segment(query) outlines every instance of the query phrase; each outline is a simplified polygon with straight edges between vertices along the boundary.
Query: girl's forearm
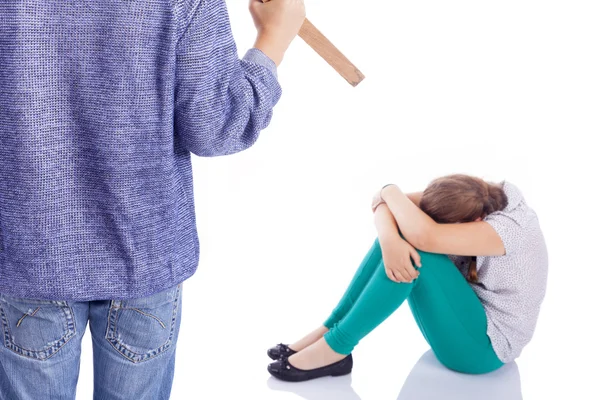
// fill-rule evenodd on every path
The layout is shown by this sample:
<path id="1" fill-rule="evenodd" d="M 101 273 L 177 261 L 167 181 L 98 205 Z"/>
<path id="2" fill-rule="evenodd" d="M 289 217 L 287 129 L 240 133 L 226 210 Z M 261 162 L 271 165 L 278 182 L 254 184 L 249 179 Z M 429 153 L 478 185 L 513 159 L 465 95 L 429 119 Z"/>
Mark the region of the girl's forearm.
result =
<path id="1" fill-rule="evenodd" d="M 420 202 L 422 198 L 423 194 L 423 192 L 415 192 L 413 193 L 407 193 L 406 195 L 416 206 L 420 207 Z"/>
<path id="2" fill-rule="evenodd" d="M 378 235 L 380 242 L 386 242 L 388 238 L 399 237 L 398 226 L 394 217 L 390 210 L 386 204 L 381 204 L 376 210 L 374 216 L 375 224 Z"/>
<path id="3" fill-rule="evenodd" d="M 436 224 L 433 220 L 418 207 L 418 202 L 420 202 L 421 195 L 417 193 L 410 194 L 410 197 L 404 194 L 395 184 L 382 189 L 381 196 L 406 240 L 417 248 L 421 248 Z"/>

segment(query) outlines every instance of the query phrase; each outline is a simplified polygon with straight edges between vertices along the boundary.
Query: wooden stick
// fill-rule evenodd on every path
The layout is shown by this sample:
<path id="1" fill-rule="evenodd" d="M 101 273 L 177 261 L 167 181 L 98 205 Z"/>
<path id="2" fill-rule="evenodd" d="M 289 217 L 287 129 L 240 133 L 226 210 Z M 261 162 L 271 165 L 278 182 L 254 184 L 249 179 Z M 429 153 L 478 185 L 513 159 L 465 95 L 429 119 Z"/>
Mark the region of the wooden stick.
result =
<path id="1" fill-rule="evenodd" d="M 365 77 L 359 69 L 338 49 L 306 18 L 299 32 L 299 36 L 329 64 L 349 83 L 355 88 Z M 261 0 L 266 3 L 271 0 Z"/>
<path id="2" fill-rule="evenodd" d="M 299 31 L 299 36 L 339 73 L 345 79 L 355 88 L 365 77 L 359 69 L 318 30 L 307 18 Z"/>

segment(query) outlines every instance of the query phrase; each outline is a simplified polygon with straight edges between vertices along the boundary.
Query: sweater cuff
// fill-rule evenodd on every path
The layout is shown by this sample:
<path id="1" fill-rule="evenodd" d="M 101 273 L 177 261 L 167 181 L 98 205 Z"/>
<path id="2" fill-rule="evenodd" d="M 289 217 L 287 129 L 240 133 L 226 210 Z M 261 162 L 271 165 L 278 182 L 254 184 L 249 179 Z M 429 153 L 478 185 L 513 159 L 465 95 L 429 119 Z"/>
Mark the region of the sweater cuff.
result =
<path id="1" fill-rule="evenodd" d="M 257 64 L 266 68 L 273 73 L 277 79 L 277 67 L 274 61 L 270 58 L 264 53 L 260 50 L 256 48 L 251 48 L 246 54 L 243 58 L 244 60 L 252 63 Z"/>

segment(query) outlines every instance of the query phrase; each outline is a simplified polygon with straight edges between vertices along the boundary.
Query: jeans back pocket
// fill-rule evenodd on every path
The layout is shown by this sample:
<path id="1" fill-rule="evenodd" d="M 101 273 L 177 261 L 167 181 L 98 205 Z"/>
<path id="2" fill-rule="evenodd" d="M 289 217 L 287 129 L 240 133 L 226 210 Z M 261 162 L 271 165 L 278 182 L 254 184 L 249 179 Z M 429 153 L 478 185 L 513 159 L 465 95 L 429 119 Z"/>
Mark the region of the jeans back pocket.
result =
<path id="1" fill-rule="evenodd" d="M 147 297 L 128 300 L 112 300 L 109 311 L 107 328 L 105 339 L 124 357 L 134 363 L 145 361 L 167 351 L 176 341 L 175 333 L 180 310 L 181 283 L 175 287 Z"/>
<path id="2" fill-rule="evenodd" d="M 6 348 L 20 355 L 39 360 L 46 360 L 58 352 L 76 333 L 75 320 L 72 308 L 64 301 L 26 299 L 13 297 L 0 294 L 0 317 L 2 325 L 3 343 Z"/>

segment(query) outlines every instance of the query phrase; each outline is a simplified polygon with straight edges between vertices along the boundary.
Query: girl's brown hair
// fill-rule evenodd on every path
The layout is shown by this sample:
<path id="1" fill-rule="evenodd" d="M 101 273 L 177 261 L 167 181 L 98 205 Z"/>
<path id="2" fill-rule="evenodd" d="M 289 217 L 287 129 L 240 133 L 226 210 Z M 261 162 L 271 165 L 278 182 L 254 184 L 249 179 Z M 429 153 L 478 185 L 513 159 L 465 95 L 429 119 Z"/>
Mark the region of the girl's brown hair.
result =
<path id="1" fill-rule="evenodd" d="M 439 223 L 462 223 L 475 221 L 479 218 L 484 218 L 493 212 L 502 210 L 508 205 L 508 199 L 500 184 L 487 182 L 480 178 L 462 174 L 454 174 L 435 179 L 430 183 L 423 193 L 420 203 L 420 208 L 434 220 Z M 472 282 L 477 282 L 477 277 L 475 257 L 473 257 L 469 269 L 467 279 Z"/>

